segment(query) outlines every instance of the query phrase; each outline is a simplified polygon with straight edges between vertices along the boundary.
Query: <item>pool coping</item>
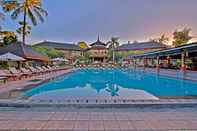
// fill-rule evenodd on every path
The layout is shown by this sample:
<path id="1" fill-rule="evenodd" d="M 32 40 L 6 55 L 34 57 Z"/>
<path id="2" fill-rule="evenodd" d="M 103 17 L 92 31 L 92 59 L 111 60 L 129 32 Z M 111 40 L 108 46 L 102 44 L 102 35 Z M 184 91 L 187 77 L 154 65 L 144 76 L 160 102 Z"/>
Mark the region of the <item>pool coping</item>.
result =
<path id="1" fill-rule="evenodd" d="M 0 107 L 28 107 L 26 108 L 35 107 L 67 107 L 86 108 L 122 108 L 141 107 L 195 107 L 193 106 L 197 107 L 197 99 L 169 99 L 149 100 L 132 100 L 126 99 L 128 100 L 122 99 L 104 99 L 82 99 L 72 98 L 74 99 L 70 99 L 59 101 L 54 101 L 50 100 L 42 101 L 20 100 L 0 100 Z"/>

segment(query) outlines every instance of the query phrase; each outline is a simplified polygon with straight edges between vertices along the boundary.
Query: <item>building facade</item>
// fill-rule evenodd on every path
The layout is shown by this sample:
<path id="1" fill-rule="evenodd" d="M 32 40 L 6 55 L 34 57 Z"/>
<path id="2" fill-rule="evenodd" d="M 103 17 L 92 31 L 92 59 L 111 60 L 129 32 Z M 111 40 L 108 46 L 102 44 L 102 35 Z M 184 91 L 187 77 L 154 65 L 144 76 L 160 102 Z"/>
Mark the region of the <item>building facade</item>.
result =
<path id="1" fill-rule="evenodd" d="M 90 60 L 92 63 L 96 62 L 100 62 L 102 63 L 107 61 L 108 55 L 108 49 L 106 44 L 100 41 L 99 37 L 98 36 L 98 40 L 90 45 L 90 49 L 89 47 L 86 51 L 88 52 L 90 59 Z"/>
<path id="2" fill-rule="evenodd" d="M 82 51 L 80 47 L 79 46 L 74 44 L 65 43 L 53 42 L 46 41 L 36 44 L 36 46 L 43 46 L 56 49 L 64 53 L 65 58 L 69 60 L 70 63 L 74 63 L 78 57 L 80 57 L 82 55 Z"/>

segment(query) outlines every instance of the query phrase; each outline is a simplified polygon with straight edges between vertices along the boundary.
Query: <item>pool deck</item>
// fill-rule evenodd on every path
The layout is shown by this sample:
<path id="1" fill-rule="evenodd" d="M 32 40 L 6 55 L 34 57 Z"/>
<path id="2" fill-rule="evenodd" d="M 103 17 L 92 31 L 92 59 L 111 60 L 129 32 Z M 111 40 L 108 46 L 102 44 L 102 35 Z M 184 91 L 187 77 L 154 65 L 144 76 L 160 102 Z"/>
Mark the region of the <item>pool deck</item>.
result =
<path id="1" fill-rule="evenodd" d="M 20 80 L 14 81 L 10 81 L 5 84 L 1 84 L 0 87 L 0 93 L 9 92 L 7 91 L 15 90 L 19 90 L 24 88 L 28 86 L 31 86 L 40 84 L 46 81 L 57 77 L 62 75 L 75 71 L 73 70 L 77 70 L 73 68 L 71 69 L 63 70 L 49 73 L 40 75 L 33 76 L 33 77 Z M 34 80 L 35 79 L 40 81 L 32 81 L 30 80 Z"/>
<path id="2" fill-rule="evenodd" d="M 60 108 L 44 110 L 45 109 L 33 109 L 26 108 L 22 109 L 17 109 L 7 110 L 5 109 L 0 111 L 0 130 L 15 131 L 27 130 L 36 131 L 161 131 L 183 131 L 187 131 L 191 130 L 196 131 L 197 129 L 197 108 L 177 108 L 173 109 L 163 108 L 159 109 L 149 108 L 138 108 L 116 109 L 110 108 L 106 109 L 102 108 L 94 109 L 88 109 L 64 108 L 60 109 Z"/>
<path id="3" fill-rule="evenodd" d="M 70 97 L 60 100 L 42 100 L 24 99 L 20 100 L 16 99 L 10 100 L 0 100 L 0 130 L 9 131 L 22 131 L 20 130 L 31 131 L 174 131 L 172 130 L 181 131 L 197 131 L 197 99 L 155 99 L 155 97 L 147 100 L 121 97 L 99 97 L 90 98 Z M 73 71 L 76 69 L 69 69 L 71 70 L 66 70 L 39 76 L 34 78 L 17 81 L 13 81 L 6 84 L 0 85 L 0 93 L 7 92 L 11 90 L 20 90 L 28 86 L 36 85 L 48 80 L 65 74 Z M 34 79 L 40 79 L 40 81 L 30 81 Z M 195 77 L 196 72 L 192 73 Z"/>

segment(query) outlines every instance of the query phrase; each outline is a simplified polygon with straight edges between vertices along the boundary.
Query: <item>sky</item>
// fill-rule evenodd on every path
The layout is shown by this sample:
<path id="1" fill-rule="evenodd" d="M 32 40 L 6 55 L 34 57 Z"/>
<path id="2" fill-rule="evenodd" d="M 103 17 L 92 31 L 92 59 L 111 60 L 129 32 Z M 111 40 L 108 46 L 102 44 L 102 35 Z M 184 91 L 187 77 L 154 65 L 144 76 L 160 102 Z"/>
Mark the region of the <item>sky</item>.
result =
<path id="1" fill-rule="evenodd" d="M 177 29 L 182 29 L 185 27 L 192 28 L 192 36 L 197 37 L 197 0 L 43 0 L 43 8 L 47 10 L 49 14 L 44 23 L 42 23 L 32 28 L 32 33 L 27 39 L 28 43 L 30 44 L 46 40 L 51 41 L 70 43 L 76 43 L 80 41 L 85 41 L 89 43 L 95 42 L 99 33 L 101 40 L 105 42 L 109 40 L 113 36 L 119 37 L 121 43 L 127 43 L 127 41 L 146 41 L 152 38 L 156 38 L 160 36 L 164 33 L 169 37 L 172 38 L 172 33 Z M 1 22 L 3 26 L 3 29 L 12 30 L 16 30 L 17 26 L 17 22 L 20 18 L 16 21 L 10 20 L 9 13 L 6 17 L 5 21 Z M 197 39 L 193 39 L 193 41 L 197 40 Z"/>

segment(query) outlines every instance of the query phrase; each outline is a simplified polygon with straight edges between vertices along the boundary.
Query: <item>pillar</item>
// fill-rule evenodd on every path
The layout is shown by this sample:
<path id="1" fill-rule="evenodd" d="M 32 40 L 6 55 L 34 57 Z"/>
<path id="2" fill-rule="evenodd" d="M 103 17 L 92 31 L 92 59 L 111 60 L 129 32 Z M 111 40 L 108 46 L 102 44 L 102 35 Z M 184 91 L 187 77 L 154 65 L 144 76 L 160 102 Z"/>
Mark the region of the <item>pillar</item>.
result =
<path id="1" fill-rule="evenodd" d="M 185 58 L 185 52 L 183 52 L 185 51 L 181 52 L 181 71 L 184 72 L 186 71 Z"/>
<path id="2" fill-rule="evenodd" d="M 171 60 L 170 56 L 167 56 L 167 62 L 168 68 L 170 68 Z"/>
<path id="3" fill-rule="evenodd" d="M 160 59 L 158 55 L 157 57 L 156 66 L 156 70 L 158 74 L 160 71 Z"/>

